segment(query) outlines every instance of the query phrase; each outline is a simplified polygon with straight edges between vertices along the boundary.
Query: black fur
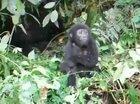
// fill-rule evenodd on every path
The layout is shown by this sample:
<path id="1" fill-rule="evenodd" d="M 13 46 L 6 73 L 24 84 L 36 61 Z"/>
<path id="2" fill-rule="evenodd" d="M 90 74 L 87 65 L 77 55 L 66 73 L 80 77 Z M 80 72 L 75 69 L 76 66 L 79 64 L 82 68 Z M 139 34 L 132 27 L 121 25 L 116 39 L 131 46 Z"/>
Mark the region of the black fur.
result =
<path id="1" fill-rule="evenodd" d="M 98 62 L 98 50 L 95 41 L 91 35 L 91 33 L 89 27 L 83 24 L 76 24 L 78 25 L 74 25 L 69 31 L 68 36 L 69 34 L 69 39 L 65 47 L 65 51 L 64 62 L 60 65 L 61 71 L 67 73 L 71 75 L 68 78 L 68 85 L 73 86 L 77 85 L 76 84 L 76 80 L 75 73 L 78 71 L 92 70 L 92 68 L 96 67 L 96 65 Z M 80 76 L 82 77 L 87 75 L 88 77 L 90 74 L 91 73 L 86 73 L 86 74 L 81 73 Z M 79 32 L 79 33 L 76 32 L 80 31 Z"/>
<path id="2" fill-rule="evenodd" d="M 59 16 L 58 20 L 59 28 L 53 23 L 51 21 L 44 27 L 43 27 L 39 24 L 37 22 L 34 18 L 27 14 L 26 14 L 20 17 L 20 24 L 22 24 L 23 25 L 25 29 L 27 34 L 25 34 L 21 28 L 17 26 L 16 25 L 16 29 L 14 31 L 11 42 L 11 45 L 22 48 L 23 54 L 27 56 L 28 54 L 33 48 L 34 47 L 38 48 L 41 51 L 43 51 L 51 39 L 56 35 L 60 33 L 64 30 L 62 18 Z M 47 14 L 49 14 L 48 10 L 45 9 L 44 6 L 47 3 L 51 1 L 51 0 L 41 0 L 41 2 L 39 6 L 38 7 L 38 13 L 34 10 L 33 12 L 30 7 L 31 6 L 26 6 L 26 11 L 30 13 L 36 17 L 37 17 L 41 24 L 44 18 Z M 2 32 L 1 30 L 6 31 L 12 31 L 13 25 L 12 20 L 10 16 L 5 16 L 6 18 L 4 19 L 6 19 L 4 23 L 4 27 L 3 29 L 1 25 L 0 28 L 1 29 L 0 32 Z M 26 0 L 25 5 L 28 5 L 29 2 L 28 3 Z M 2 21 L 0 17 L 0 23 L 2 24 L 3 21 Z M 57 0 L 52 0 L 52 1 L 56 1 L 57 3 Z"/>

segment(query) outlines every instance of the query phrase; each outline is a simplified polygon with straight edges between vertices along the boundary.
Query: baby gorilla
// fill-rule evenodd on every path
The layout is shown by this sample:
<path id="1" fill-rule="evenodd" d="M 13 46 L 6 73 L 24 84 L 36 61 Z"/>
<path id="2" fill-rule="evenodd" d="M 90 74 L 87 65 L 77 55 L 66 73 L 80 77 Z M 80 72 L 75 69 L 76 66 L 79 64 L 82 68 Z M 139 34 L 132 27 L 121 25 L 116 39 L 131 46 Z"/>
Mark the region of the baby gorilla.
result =
<path id="1" fill-rule="evenodd" d="M 68 34 L 69 38 L 69 39 L 65 47 L 65 51 L 64 61 L 60 66 L 62 72 L 67 73 L 69 74 L 68 81 L 68 86 L 75 86 L 76 84 L 76 77 L 75 75 L 78 70 L 78 72 L 80 71 L 81 73 L 79 74 L 81 77 L 85 76 L 89 76 L 91 72 L 83 73 L 84 71 L 86 71 L 91 70 L 96 67 L 96 65 L 98 62 L 98 50 L 94 39 L 92 38 L 90 29 L 89 28 L 89 27 L 83 24 L 78 24 L 76 25 L 75 25 L 70 29 Z"/>

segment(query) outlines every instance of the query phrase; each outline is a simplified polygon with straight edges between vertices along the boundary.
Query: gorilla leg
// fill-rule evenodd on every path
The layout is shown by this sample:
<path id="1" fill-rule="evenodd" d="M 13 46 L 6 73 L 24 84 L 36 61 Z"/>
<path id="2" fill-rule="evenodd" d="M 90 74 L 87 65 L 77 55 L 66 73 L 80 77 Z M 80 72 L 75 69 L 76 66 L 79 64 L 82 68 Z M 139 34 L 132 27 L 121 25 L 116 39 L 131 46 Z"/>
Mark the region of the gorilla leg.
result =
<path id="1" fill-rule="evenodd" d="M 65 61 L 67 62 L 63 62 L 60 67 L 61 67 L 61 71 L 64 73 L 68 73 L 69 74 L 68 79 L 68 86 L 76 86 L 76 75 L 75 74 L 76 70 L 76 66 L 74 65 L 75 64 L 70 61 Z"/>

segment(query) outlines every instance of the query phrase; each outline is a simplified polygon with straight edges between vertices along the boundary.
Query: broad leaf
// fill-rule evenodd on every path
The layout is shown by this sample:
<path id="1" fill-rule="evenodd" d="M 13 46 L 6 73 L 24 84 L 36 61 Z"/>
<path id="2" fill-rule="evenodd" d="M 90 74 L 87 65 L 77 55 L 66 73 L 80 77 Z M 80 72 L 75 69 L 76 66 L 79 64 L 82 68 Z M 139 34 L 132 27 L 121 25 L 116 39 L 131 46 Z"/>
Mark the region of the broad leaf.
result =
<path id="1" fill-rule="evenodd" d="M 50 17 L 52 22 L 56 22 L 58 18 L 58 12 L 55 10 L 51 13 Z"/>
<path id="2" fill-rule="evenodd" d="M 15 15 L 13 16 L 12 17 L 12 21 L 14 25 L 17 25 L 19 22 L 20 15 Z"/>
<path id="3" fill-rule="evenodd" d="M 28 55 L 28 59 L 31 59 L 29 60 L 35 59 L 35 53 L 33 49 Z"/>
<path id="4" fill-rule="evenodd" d="M 13 53 L 15 53 L 22 52 L 22 48 L 16 47 L 13 49 Z"/>
<path id="5" fill-rule="evenodd" d="M 16 6 L 16 0 L 8 0 L 7 10 L 11 13 L 14 14 L 16 14 L 17 7 Z"/>
<path id="6" fill-rule="evenodd" d="M 42 0 L 28 0 L 29 2 L 35 5 L 36 5 Z"/>
<path id="7" fill-rule="evenodd" d="M 51 2 L 47 3 L 44 7 L 44 8 L 49 9 L 54 7 L 55 6 L 55 2 Z"/>
<path id="8" fill-rule="evenodd" d="M 10 38 L 10 36 L 8 35 L 4 35 L 1 40 L 1 43 L 7 44 Z"/>
<path id="9" fill-rule="evenodd" d="M 32 72 L 32 74 L 35 73 L 41 74 L 45 76 L 47 75 L 47 71 L 44 67 L 40 66 L 38 66 L 38 67 L 33 69 Z"/>
<path id="10" fill-rule="evenodd" d="M 129 52 L 130 58 L 131 56 L 134 62 L 139 61 L 140 61 L 140 54 L 137 54 L 139 53 L 133 50 L 130 50 Z"/>
<path id="11" fill-rule="evenodd" d="M 125 67 L 124 67 L 122 72 L 119 78 L 119 81 L 120 79 L 121 83 L 124 83 L 127 77 L 128 78 L 129 78 L 136 73 L 140 73 L 140 71 L 136 68 L 129 68 L 128 64 L 127 66 L 126 64 Z"/>
<path id="12" fill-rule="evenodd" d="M 60 83 L 58 81 L 54 80 L 52 87 L 52 89 L 59 90 L 60 88 Z"/>
<path id="13" fill-rule="evenodd" d="M 22 0 L 8 0 L 8 4 L 7 9 L 10 13 L 18 15 L 24 15 L 25 13 L 25 5 L 20 1 Z"/>
<path id="14" fill-rule="evenodd" d="M 50 14 L 48 14 L 43 20 L 43 24 L 42 22 L 43 26 L 44 28 L 49 22 L 50 18 Z"/>
<path id="15" fill-rule="evenodd" d="M 59 10 L 61 14 L 62 17 L 65 17 L 65 14 L 63 9 L 59 6 Z"/>
<path id="16" fill-rule="evenodd" d="M 2 0 L 1 2 L 2 6 L 1 4 L 2 8 L 1 6 L 0 10 L 2 10 L 6 8 L 8 4 L 8 0 Z"/>
<path id="17" fill-rule="evenodd" d="M 77 95 L 73 94 L 71 95 L 67 95 L 64 99 L 65 101 L 71 104 L 74 104 L 76 96 Z"/>
<path id="18" fill-rule="evenodd" d="M 0 43 L 0 51 L 5 51 L 6 47 L 7 49 L 7 44 Z"/>
<path id="19" fill-rule="evenodd" d="M 21 15 L 25 15 L 25 7 L 24 3 L 21 2 L 21 0 L 17 0 L 16 7 L 17 5 L 17 14 Z"/>

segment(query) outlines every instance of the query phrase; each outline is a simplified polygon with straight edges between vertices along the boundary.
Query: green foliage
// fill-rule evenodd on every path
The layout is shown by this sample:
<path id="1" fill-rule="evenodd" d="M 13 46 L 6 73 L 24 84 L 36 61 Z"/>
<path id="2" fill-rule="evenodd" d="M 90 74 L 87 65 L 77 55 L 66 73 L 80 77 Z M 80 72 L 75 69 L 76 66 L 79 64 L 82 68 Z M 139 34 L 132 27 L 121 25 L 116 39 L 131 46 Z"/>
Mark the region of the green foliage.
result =
<path id="1" fill-rule="evenodd" d="M 130 5 L 134 3 L 137 3 L 138 0 L 116 0 L 116 5 L 127 6 L 125 5 Z"/>
<path id="2" fill-rule="evenodd" d="M 7 13 L 11 19 L 14 25 L 20 27 L 26 34 L 26 31 L 21 23 L 21 15 L 30 15 L 33 19 L 44 27 L 51 21 L 58 27 L 57 21 L 59 12 L 68 22 L 64 25 L 68 26 L 73 23 L 85 22 L 86 21 L 90 24 L 92 32 L 96 39 L 99 47 L 100 55 L 98 64 L 100 69 L 100 72 L 93 71 L 93 77 L 89 78 L 81 78 L 77 75 L 77 88 L 67 87 L 67 75 L 62 74 L 59 69 L 59 65 L 62 60 L 54 55 L 50 56 L 45 54 L 37 54 L 34 50 L 29 53 L 28 57 L 23 56 L 20 52 L 20 48 L 16 48 L 12 49 L 9 44 L 11 38 L 12 32 L 5 31 L 1 33 L 0 50 L 0 104 L 66 104 L 68 103 L 73 104 L 100 104 L 106 102 L 114 102 L 118 104 L 127 104 L 125 103 L 139 104 L 140 93 L 139 90 L 139 85 L 140 61 L 140 45 L 139 41 L 140 37 L 139 24 L 140 21 L 139 4 L 138 0 L 117 0 L 114 7 L 102 13 L 98 11 L 98 5 L 95 6 L 95 8 L 90 8 L 90 11 L 88 7 L 95 3 L 91 0 L 76 0 L 78 1 L 63 0 L 63 2 L 57 11 L 56 10 L 57 3 L 53 2 L 47 3 L 44 7 L 48 13 L 45 18 L 41 21 L 33 15 L 29 13 L 33 10 L 37 11 L 39 6 L 40 0 L 23 0 L 24 3 L 19 0 L 2 0 L 2 4 L 0 12 L 1 19 L 3 23 L 3 27 L 6 20 Z M 29 8 L 32 10 L 28 11 L 24 8 Z M 12 15 L 6 12 L 7 10 L 14 15 Z M 61 48 L 56 52 L 62 52 Z M 99 5 L 103 5 L 100 1 Z M 13 31 L 15 28 L 13 26 Z M 138 78 L 134 77 L 138 76 Z"/>
<path id="3" fill-rule="evenodd" d="M 133 86 L 129 86 L 131 87 L 128 89 L 128 95 L 132 104 L 139 104 L 140 100 L 139 99 L 140 95 L 140 91 L 136 90 Z"/>

